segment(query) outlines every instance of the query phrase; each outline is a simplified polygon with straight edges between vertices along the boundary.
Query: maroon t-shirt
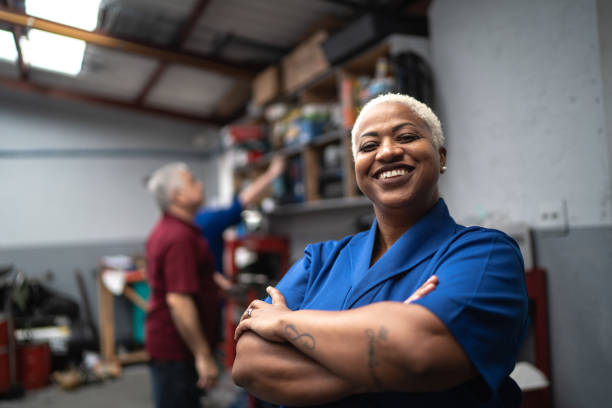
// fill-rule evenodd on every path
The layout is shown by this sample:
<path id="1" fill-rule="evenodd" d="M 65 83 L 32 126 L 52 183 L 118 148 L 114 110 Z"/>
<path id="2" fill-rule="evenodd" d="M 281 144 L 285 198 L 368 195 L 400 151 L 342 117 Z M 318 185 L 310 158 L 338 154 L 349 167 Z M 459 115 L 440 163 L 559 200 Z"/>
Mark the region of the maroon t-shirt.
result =
<path id="1" fill-rule="evenodd" d="M 194 358 L 174 325 L 166 299 L 166 294 L 172 292 L 192 295 L 198 309 L 203 332 L 212 351 L 216 348 L 218 329 L 218 288 L 213 280 L 213 257 L 198 227 L 169 214 L 165 213 L 155 226 L 146 243 L 146 256 L 147 278 L 151 290 L 149 308 L 146 321 L 146 335 L 145 348 L 151 357 L 160 360 L 185 360 Z"/>

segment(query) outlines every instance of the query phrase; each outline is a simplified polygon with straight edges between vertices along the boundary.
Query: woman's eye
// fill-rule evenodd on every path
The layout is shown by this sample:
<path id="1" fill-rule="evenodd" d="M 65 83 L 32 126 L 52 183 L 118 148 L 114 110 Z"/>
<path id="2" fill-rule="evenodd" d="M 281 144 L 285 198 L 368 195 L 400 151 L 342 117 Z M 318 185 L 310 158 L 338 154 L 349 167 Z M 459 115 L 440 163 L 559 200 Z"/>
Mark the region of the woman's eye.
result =
<path id="1" fill-rule="evenodd" d="M 364 152 L 369 152 L 375 149 L 376 147 L 376 143 L 371 142 L 369 143 L 365 143 L 360 146 L 359 151 Z"/>
<path id="2" fill-rule="evenodd" d="M 403 143 L 411 142 L 420 138 L 420 136 L 415 134 L 409 133 L 411 134 L 402 134 L 397 137 L 398 140 Z"/>

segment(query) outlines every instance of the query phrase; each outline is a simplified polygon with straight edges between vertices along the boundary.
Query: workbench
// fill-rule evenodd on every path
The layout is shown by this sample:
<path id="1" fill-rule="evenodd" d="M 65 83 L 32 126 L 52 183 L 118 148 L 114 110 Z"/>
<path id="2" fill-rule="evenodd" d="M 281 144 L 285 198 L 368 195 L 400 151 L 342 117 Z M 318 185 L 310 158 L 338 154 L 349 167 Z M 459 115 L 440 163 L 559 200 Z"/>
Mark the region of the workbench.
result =
<path id="1" fill-rule="evenodd" d="M 112 269 L 104 266 L 100 268 L 97 279 L 98 293 L 99 332 L 100 352 L 102 360 L 107 361 L 118 361 L 121 365 L 144 362 L 148 362 L 149 357 L 145 350 L 141 350 L 117 355 L 115 344 L 114 295 L 102 282 L 103 273 Z M 148 302 L 138 295 L 129 285 L 138 282 L 146 281 L 145 270 L 135 270 L 133 271 L 125 271 L 125 281 L 126 285 L 122 295 L 138 307 L 146 311 Z"/>

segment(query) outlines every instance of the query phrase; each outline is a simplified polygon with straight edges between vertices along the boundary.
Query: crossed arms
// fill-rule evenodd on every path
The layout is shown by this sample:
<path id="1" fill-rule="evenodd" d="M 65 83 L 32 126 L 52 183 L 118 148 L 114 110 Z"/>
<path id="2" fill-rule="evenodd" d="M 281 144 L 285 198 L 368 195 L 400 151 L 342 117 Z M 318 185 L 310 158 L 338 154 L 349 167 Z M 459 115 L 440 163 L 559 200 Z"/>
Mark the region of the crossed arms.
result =
<path id="1" fill-rule="evenodd" d="M 294 312 L 287 308 L 282 294 L 274 288 L 268 288 L 273 304 L 257 301 L 251 304 L 251 317 L 244 315 L 236 331 L 237 343 L 237 354 L 232 373 L 235 382 L 246 388 L 257 397 L 275 403 L 290 405 L 310 405 L 326 403 L 359 393 L 386 391 L 434 391 L 446 389 L 465 382 L 476 375 L 475 368 L 447 328 L 435 315 L 426 309 L 409 303 L 435 289 L 437 282 L 436 277 L 428 281 L 405 302 L 382 302 L 351 310 L 335 312 L 305 310 Z"/>

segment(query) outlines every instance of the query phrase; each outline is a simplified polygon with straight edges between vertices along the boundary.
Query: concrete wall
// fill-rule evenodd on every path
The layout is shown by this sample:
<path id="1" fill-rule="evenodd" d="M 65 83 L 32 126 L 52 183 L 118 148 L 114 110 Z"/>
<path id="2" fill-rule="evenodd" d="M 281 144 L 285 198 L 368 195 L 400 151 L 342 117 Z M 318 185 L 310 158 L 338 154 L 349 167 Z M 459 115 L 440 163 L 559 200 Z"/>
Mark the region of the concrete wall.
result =
<path id="1" fill-rule="evenodd" d="M 612 285 L 612 228 L 610 125 L 605 116 L 611 117 L 610 103 L 612 19 L 610 2 L 590 0 L 505 1 L 501 0 L 435 0 L 430 11 L 432 56 L 437 85 L 440 112 L 448 142 L 449 170 L 443 177 L 442 192 L 454 216 L 460 220 L 489 219 L 523 222 L 535 227 L 535 262 L 548 270 L 549 316 L 553 400 L 556 407 L 609 406 L 608 377 L 606 373 L 612 372 L 612 358 L 610 351 L 612 300 L 608 293 Z M 544 231 L 538 228 L 541 205 L 566 201 L 569 215 L 569 230 Z"/>
<path id="2" fill-rule="evenodd" d="M 595 0 L 549 0 L 537 1 L 472 0 L 460 1 L 439 0 L 434 2 L 430 11 L 432 52 L 442 119 L 448 142 L 448 171 L 442 179 L 442 189 L 456 217 L 462 219 L 485 213 L 537 225 L 540 206 L 566 200 L 571 226 L 612 225 L 612 208 L 609 158 L 603 97 L 598 24 Z"/>
<path id="3" fill-rule="evenodd" d="M 599 36 L 601 55 L 601 70 L 602 74 L 605 114 L 607 122 L 608 150 L 609 158 L 609 163 L 612 163 L 612 24 L 612 2 L 605 0 L 597 0 L 597 9 Z M 612 164 L 609 166 L 610 174 L 610 179 L 612 184 Z"/>
<path id="4" fill-rule="evenodd" d="M 612 284 L 612 227 L 585 227 L 572 229 L 567 236 L 556 236 L 540 231 L 535 234 L 536 248 L 540 265 L 544 266 L 548 272 L 548 298 L 552 387 L 554 406 L 558 408 L 587 407 L 604 407 L 610 405 L 609 385 L 612 368 L 612 348 L 609 343 L 612 338 L 612 300 L 609 295 Z"/>
<path id="5" fill-rule="evenodd" d="M 47 98 L 42 96 L 0 89 L 0 232 L 0 264 L 13 264 L 29 277 L 42 279 L 52 288 L 80 300 L 73 271 L 78 268 L 83 272 L 94 313 L 97 318 L 97 297 L 95 275 L 99 257 L 103 255 L 142 253 L 144 240 L 160 213 L 142 182 L 153 170 L 170 161 L 186 161 L 198 177 L 204 180 L 207 194 L 214 197 L 218 191 L 216 159 L 204 153 L 217 145 L 218 139 L 216 130 L 198 125 L 96 106 Z M 118 336 L 129 336 L 129 310 L 118 308 Z"/>
<path id="6" fill-rule="evenodd" d="M 0 224 L 3 232 L 0 236 L 0 247 L 18 247 L 22 246 L 95 241 L 110 241 L 143 238 L 158 215 L 158 210 L 143 184 L 144 178 L 161 165 L 170 161 L 183 160 L 192 165 L 197 176 L 204 178 L 212 194 L 216 193 L 216 169 L 203 153 L 203 148 L 195 149 L 194 138 L 205 138 L 205 144 L 215 144 L 216 133 L 205 127 L 76 103 L 48 99 L 40 96 L 0 90 L 0 203 Z"/>

